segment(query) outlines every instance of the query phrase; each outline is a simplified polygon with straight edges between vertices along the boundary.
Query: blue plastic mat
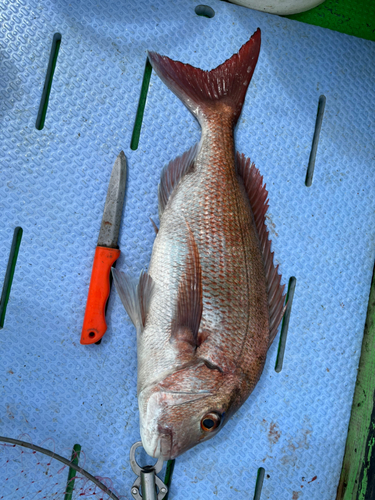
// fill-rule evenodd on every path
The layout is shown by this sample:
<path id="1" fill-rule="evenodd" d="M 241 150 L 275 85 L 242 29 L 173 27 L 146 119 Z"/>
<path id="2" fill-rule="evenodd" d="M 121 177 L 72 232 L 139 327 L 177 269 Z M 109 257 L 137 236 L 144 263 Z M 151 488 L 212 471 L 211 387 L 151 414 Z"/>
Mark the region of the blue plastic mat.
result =
<path id="1" fill-rule="evenodd" d="M 235 53 L 259 25 L 262 31 L 262 49 L 236 133 L 237 149 L 251 157 L 264 176 L 270 196 L 269 230 L 285 284 L 292 275 L 297 281 L 282 372 L 274 371 L 279 335 L 271 348 L 262 378 L 250 398 L 216 438 L 185 453 L 176 463 L 170 498 L 213 499 L 250 499 L 253 495 L 258 467 L 266 468 L 261 499 L 288 499 L 331 500 L 335 495 L 341 467 L 359 357 L 375 251 L 374 90 L 374 43 L 215 0 L 209 2 L 216 15 L 211 19 L 195 15 L 196 1 L 155 2 L 32 0 L 3 1 L 0 53 L 1 159 L 0 170 L 0 283 L 4 276 L 14 228 L 21 225 L 24 232 L 4 327 L 0 332 L 0 434 L 16 438 L 25 432 L 36 445 L 48 437 L 54 440 L 56 452 L 67 455 L 76 441 L 86 453 L 85 468 L 95 475 L 110 477 L 117 492 L 129 499 L 134 476 L 128 461 L 129 447 L 139 439 L 136 387 L 136 333 L 114 290 L 110 297 L 107 318 L 109 327 L 101 345 L 82 346 L 79 342 L 93 258 L 110 174 L 116 156 L 122 148 L 128 158 L 128 181 L 120 244 L 122 253 L 117 266 L 135 275 L 148 266 L 155 233 L 148 216 L 157 221 L 157 185 L 163 165 L 193 145 L 200 136 L 199 126 L 177 98 L 152 74 L 138 151 L 129 150 L 148 49 L 209 70 Z M 35 127 L 53 36 L 58 31 L 62 37 L 45 124 L 40 132 Z M 319 95 L 327 97 L 312 186 L 308 189 L 304 183 L 313 136 Z M 18 499 L 5 489 L 4 498 Z"/>

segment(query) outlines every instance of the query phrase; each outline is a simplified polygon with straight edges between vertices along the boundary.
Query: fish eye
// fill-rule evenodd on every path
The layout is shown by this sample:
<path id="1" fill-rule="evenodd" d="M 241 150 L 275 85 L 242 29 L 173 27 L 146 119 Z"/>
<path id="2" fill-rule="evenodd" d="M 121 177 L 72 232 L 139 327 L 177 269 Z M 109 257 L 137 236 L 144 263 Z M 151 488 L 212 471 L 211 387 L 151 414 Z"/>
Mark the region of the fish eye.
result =
<path id="1" fill-rule="evenodd" d="M 210 432 L 218 428 L 220 424 L 221 420 L 221 416 L 218 414 L 214 412 L 210 412 L 203 416 L 201 420 L 201 426 L 202 430 L 206 432 Z"/>

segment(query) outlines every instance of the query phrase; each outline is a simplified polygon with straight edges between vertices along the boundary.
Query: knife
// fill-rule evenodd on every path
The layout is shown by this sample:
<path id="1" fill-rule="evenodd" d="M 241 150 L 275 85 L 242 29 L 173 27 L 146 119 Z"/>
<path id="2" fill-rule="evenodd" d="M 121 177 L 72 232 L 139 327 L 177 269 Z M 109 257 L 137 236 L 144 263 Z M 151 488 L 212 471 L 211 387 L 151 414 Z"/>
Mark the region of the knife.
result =
<path id="1" fill-rule="evenodd" d="M 106 305 L 110 291 L 110 269 L 121 253 L 117 246 L 122 213 L 126 183 L 126 158 L 122 150 L 115 160 L 110 179 L 99 236 L 95 252 L 86 307 L 80 343 L 83 344 L 89 344 L 96 343 L 101 340 L 107 329 L 105 314 Z"/>

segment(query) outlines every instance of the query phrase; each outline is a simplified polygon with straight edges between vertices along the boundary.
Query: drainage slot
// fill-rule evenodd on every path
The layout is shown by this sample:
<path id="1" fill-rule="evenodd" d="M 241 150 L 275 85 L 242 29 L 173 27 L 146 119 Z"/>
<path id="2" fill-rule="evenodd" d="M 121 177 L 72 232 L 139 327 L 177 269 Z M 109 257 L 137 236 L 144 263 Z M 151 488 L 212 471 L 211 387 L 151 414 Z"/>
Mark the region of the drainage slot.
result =
<path id="1" fill-rule="evenodd" d="M 35 126 L 37 130 L 42 130 L 44 126 L 52 84 L 53 77 L 55 70 L 58 55 L 62 37 L 60 33 L 56 33 L 53 37 L 52 44 L 48 66 L 46 76 L 45 82 L 41 99 L 40 103 L 39 110 Z"/>
<path id="2" fill-rule="evenodd" d="M 209 18 L 213 18 L 215 15 L 215 11 L 210 7 L 206 5 L 198 5 L 195 9 L 195 13 L 199 16 L 201 16 Z"/>
<path id="3" fill-rule="evenodd" d="M 265 469 L 262 467 L 261 466 L 258 470 L 256 483 L 255 488 L 255 490 L 253 500 L 260 500 L 263 483 L 265 474 Z"/>
<path id="4" fill-rule="evenodd" d="M 0 301 L 0 329 L 3 328 L 4 324 L 5 317 L 7 305 L 9 300 L 10 293 L 17 260 L 22 237 L 23 231 L 22 227 L 16 227 L 14 231 L 12 243 L 7 267 Z"/>
<path id="5" fill-rule="evenodd" d="M 305 181 L 305 185 L 309 188 L 312 184 L 313 174 L 314 173 L 315 163 L 318 146 L 320 131 L 321 131 L 326 99 L 325 95 L 321 95 L 319 99 L 318 106 L 316 121 L 312 144 Z"/>
<path id="6" fill-rule="evenodd" d="M 130 146 L 132 150 L 137 150 L 139 142 L 144 112 L 147 95 L 152 71 L 152 67 L 147 57 L 144 73 L 139 102 L 132 135 L 131 142 Z"/>
<path id="7" fill-rule="evenodd" d="M 279 373 L 282 369 L 283 362 L 285 350 L 290 317 L 291 313 L 292 305 L 296 284 L 296 277 L 291 277 L 289 281 L 287 294 L 286 298 L 287 306 L 286 311 L 283 318 L 278 351 L 275 368 L 275 371 Z"/>

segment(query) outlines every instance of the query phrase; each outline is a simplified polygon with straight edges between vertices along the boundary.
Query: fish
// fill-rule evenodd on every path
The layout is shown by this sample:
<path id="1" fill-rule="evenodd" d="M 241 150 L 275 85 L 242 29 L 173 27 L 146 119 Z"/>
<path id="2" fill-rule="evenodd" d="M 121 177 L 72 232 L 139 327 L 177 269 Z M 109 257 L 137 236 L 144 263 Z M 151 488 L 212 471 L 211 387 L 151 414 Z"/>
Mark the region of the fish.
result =
<path id="1" fill-rule="evenodd" d="M 154 241 L 148 272 L 142 271 L 138 281 L 118 270 L 113 269 L 114 283 L 124 306 L 137 331 L 137 385 L 141 441 L 148 455 L 166 460 L 174 459 L 191 448 L 214 437 L 248 398 L 259 380 L 265 363 L 268 350 L 277 333 L 284 311 L 285 296 L 280 273 L 275 265 L 265 218 L 268 207 L 268 192 L 258 169 L 244 154 L 235 153 L 234 132 L 260 52 L 261 34 L 259 28 L 235 55 L 211 71 L 206 71 L 152 52 L 147 54 L 155 72 L 167 86 L 189 109 L 201 126 L 201 140 L 163 168 L 158 189 L 160 227 Z"/>

